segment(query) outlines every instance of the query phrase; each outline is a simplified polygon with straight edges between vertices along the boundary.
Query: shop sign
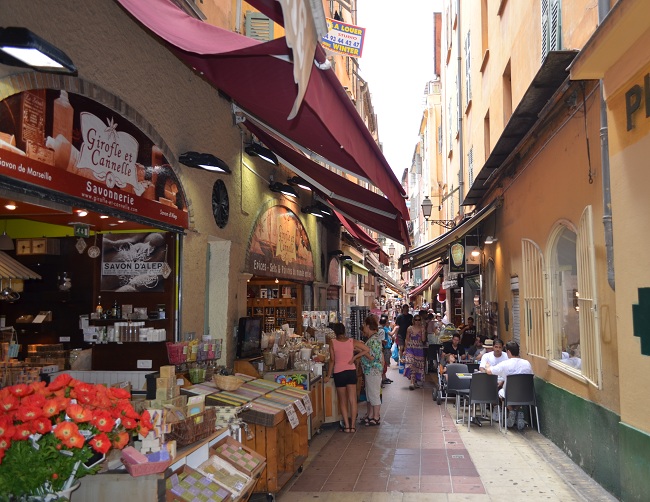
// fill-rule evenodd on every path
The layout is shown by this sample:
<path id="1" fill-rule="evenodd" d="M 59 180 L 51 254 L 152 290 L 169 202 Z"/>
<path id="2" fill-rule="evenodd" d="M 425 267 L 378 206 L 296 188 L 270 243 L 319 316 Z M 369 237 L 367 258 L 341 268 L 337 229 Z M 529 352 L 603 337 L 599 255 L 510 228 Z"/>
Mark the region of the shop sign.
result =
<path id="1" fill-rule="evenodd" d="M 0 175 L 100 205 L 181 228 L 188 228 L 187 204 L 180 189 L 180 184 L 167 160 L 162 153 L 135 125 L 108 108 L 84 96 L 51 89 L 41 89 L 21 92 L 4 100 L 0 115 Z"/>
<path id="2" fill-rule="evenodd" d="M 650 117 L 650 72 L 644 76 L 643 83 L 643 87 L 638 84 L 633 85 L 625 94 L 625 104 L 627 124 L 627 131 L 633 130 L 634 126 L 633 115 L 640 110 L 642 103 L 644 106 L 645 116 L 646 118 Z"/>
<path id="3" fill-rule="evenodd" d="M 90 236 L 90 229 L 89 225 L 83 224 L 75 224 L 74 227 L 74 237 L 87 238 L 91 237 Z"/>
<path id="4" fill-rule="evenodd" d="M 101 290 L 119 292 L 164 292 L 164 280 L 170 275 L 171 269 L 167 262 L 167 254 L 168 244 L 164 233 L 154 232 L 150 233 L 136 233 L 102 234 Z"/>
<path id="5" fill-rule="evenodd" d="M 451 244 L 449 250 L 449 271 L 453 273 L 454 272 L 465 272 L 466 264 L 465 248 L 465 244 L 463 240 L 459 240 Z"/>
<path id="6" fill-rule="evenodd" d="M 454 288 L 458 286 L 458 281 L 456 280 L 451 280 L 447 281 L 443 281 L 442 286 L 442 287 L 444 290 L 448 290 Z"/>
<path id="7" fill-rule="evenodd" d="M 354 25 L 344 23 L 334 19 L 327 18 L 327 23 L 328 33 L 322 39 L 322 46 L 326 49 L 350 57 L 360 58 L 362 54 L 365 33 L 365 29 Z"/>
<path id="8" fill-rule="evenodd" d="M 274 206 L 264 212 L 257 220 L 249 242 L 248 252 L 246 262 L 246 271 L 254 275 L 307 282 L 314 279 L 312 250 L 305 230 L 297 215 L 287 208 L 280 206 Z"/>

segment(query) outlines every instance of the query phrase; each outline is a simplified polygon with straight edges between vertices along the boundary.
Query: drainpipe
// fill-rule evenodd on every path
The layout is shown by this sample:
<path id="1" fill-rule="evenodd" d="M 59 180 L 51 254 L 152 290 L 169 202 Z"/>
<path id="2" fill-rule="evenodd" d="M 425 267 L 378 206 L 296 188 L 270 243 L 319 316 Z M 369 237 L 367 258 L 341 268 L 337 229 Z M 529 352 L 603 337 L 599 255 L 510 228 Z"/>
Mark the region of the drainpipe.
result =
<path id="1" fill-rule="evenodd" d="M 603 219 L 605 238 L 607 269 L 607 278 L 610 286 L 615 292 L 615 279 L 614 260 L 611 194 L 610 169 L 610 163 L 608 141 L 608 126 L 606 105 L 603 94 L 603 81 L 601 78 L 600 83 L 600 128 L 601 150 L 602 178 L 603 200 Z M 601 24 L 609 11 L 609 0 L 598 0 L 598 12 L 599 24 Z"/>
<path id="2" fill-rule="evenodd" d="M 457 86 L 458 104 L 458 122 L 459 144 L 459 214 L 462 220 L 463 213 L 464 191 L 464 164 L 462 118 L 462 72 L 461 49 L 461 25 L 460 0 L 456 0 L 456 11 L 458 20 L 457 25 L 457 48 L 458 52 L 457 63 L 457 68 L 458 82 Z"/>

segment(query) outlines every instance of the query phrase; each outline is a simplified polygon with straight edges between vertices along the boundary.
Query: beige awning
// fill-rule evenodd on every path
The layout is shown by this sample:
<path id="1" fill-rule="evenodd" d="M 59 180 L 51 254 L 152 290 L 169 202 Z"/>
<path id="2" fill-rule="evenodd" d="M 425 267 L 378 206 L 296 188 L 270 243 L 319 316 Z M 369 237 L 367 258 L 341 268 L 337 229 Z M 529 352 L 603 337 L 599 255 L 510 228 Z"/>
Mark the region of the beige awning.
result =
<path id="1" fill-rule="evenodd" d="M 42 279 L 42 277 L 17 261 L 6 253 L 0 250 L 0 279 L 5 280 L 13 280 Z"/>

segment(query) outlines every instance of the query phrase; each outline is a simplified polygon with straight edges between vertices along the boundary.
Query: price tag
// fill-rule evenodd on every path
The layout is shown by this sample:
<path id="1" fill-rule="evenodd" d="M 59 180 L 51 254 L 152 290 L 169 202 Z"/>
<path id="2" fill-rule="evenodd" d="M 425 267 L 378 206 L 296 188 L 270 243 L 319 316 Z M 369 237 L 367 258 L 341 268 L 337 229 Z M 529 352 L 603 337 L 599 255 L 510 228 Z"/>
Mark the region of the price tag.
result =
<path id="1" fill-rule="evenodd" d="M 309 394 L 307 394 L 303 396 L 303 400 L 306 410 L 308 414 L 312 414 L 313 413 L 313 409 Z"/>
<path id="2" fill-rule="evenodd" d="M 299 420 L 297 415 L 292 405 L 290 405 L 285 408 L 286 415 L 293 430 L 294 429 L 299 425 Z"/>
<path id="3" fill-rule="evenodd" d="M 306 410 L 305 407 L 300 399 L 297 399 L 294 403 L 298 409 L 303 415 L 306 414 Z"/>

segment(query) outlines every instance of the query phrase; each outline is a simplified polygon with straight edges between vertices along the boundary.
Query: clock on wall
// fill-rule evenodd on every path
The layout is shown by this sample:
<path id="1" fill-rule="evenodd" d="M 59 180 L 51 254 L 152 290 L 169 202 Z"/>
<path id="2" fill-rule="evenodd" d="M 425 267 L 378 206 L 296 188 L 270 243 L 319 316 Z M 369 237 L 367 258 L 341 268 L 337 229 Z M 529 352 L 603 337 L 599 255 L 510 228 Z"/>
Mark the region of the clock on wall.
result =
<path id="1" fill-rule="evenodd" d="M 212 199 L 212 209 L 214 218 L 216 223 L 219 228 L 224 228 L 228 222 L 229 212 L 229 199 L 227 190 L 224 182 L 220 179 L 213 184 Z"/>

